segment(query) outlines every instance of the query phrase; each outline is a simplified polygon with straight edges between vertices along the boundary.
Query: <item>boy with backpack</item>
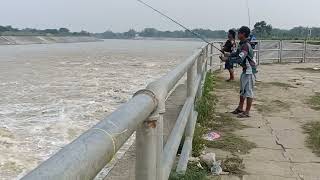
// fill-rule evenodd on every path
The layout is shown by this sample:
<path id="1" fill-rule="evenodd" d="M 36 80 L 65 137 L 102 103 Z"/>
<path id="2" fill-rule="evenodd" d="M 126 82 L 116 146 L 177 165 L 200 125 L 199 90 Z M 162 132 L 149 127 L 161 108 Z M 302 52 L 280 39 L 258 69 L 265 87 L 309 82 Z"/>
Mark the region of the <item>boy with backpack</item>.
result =
<path id="1" fill-rule="evenodd" d="M 228 59 L 222 58 L 222 60 L 227 62 L 228 63 L 232 64 L 237 63 L 241 65 L 243 69 L 243 71 L 240 78 L 240 101 L 238 107 L 231 113 L 236 114 L 237 114 L 239 118 L 246 118 L 250 117 L 250 112 L 253 101 L 254 95 L 254 88 L 255 78 L 254 74 L 256 69 L 256 64 L 254 60 L 253 61 L 254 54 L 253 50 L 248 40 L 250 34 L 250 30 L 248 27 L 244 26 L 238 30 L 238 38 L 240 41 L 237 51 L 235 53 L 231 53 Z M 247 103 L 244 111 L 244 103 L 246 99 Z"/>

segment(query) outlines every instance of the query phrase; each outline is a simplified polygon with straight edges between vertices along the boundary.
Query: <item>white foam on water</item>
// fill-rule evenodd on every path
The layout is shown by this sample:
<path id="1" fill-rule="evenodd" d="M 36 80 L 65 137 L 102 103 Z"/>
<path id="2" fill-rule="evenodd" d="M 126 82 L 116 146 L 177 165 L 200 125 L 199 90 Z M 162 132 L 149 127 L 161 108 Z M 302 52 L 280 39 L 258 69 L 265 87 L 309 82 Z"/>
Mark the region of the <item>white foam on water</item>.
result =
<path id="1" fill-rule="evenodd" d="M 120 105 L 128 100 L 138 90 L 143 88 L 149 83 L 165 74 L 177 64 L 192 54 L 193 50 L 202 45 L 198 42 L 152 41 L 137 41 L 109 40 L 104 42 L 94 43 L 38 45 L 0 47 L 0 90 L 1 94 L 0 103 L 0 180 L 18 179 L 58 151 L 88 129 L 93 126 L 113 111 Z M 123 149 L 119 153 L 122 154 L 127 150 Z"/>

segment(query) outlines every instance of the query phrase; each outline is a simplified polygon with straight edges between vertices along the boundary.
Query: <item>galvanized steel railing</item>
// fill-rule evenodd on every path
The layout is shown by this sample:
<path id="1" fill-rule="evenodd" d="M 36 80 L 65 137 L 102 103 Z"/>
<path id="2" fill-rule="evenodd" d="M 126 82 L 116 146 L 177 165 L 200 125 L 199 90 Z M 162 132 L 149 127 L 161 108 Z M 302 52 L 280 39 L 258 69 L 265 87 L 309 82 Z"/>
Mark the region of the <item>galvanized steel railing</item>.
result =
<path id="1" fill-rule="evenodd" d="M 177 167 L 177 172 L 182 172 L 186 171 L 188 160 L 192 150 L 192 142 L 197 116 L 194 106 L 196 97 L 201 95 L 203 81 L 207 71 L 218 67 L 223 68 L 222 63 L 217 59 L 216 64 L 219 66 L 214 66 L 212 58 L 220 54 L 214 52 L 212 45 L 207 45 L 202 48 L 197 50 L 194 54 L 166 75 L 154 82 L 148 85 L 147 88 L 137 92 L 131 100 L 123 105 L 95 126 L 84 133 L 49 159 L 25 176 L 22 180 L 84 180 L 93 179 L 105 166 L 134 132 L 136 131 L 136 169 L 135 174 L 136 180 L 166 180 L 169 176 L 183 135 L 185 135 L 183 147 Z M 163 116 L 165 112 L 165 102 L 170 93 L 186 73 L 187 75 L 187 98 L 170 135 L 165 145 L 163 139 Z M 258 47 L 256 51 L 257 58 L 260 63 L 261 51 L 278 51 L 280 56 L 276 59 L 280 62 L 284 59 L 281 55 L 283 51 L 289 51 L 289 49 L 283 49 L 283 41 L 276 41 L 280 46 L 276 49 L 262 49 L 260 46 L 263 41 L 258 41 Z M 290 51 L 302 51 L 303 55 L 300 62 L 304 62 L 311 57 L 306 56 L 306 51 L 320 51 L 320 49 L 307 49 L 308 42 L 304 41 L 304 49 L 290 49 Z M 217 41 L 213 43 L 222 43 Z"/>
<path id="2" fill-rule="evenodd" d="M 171 71 L 166 75 L 154 82 L 148 85 L 147 88 L 137 92 L 131 100 L 123 105 L 95 126 L 84 133 L 75 140 L 21 179 L 26 180 L 84 180 L 93 179 L 105 166 L 134 132 L 136 131 L 136 173 L 135 175 L 137 180 L 163 180 L 168 179 L 170 173 L 183 135 L 185 134 L 185 139 L 180 159 L 178 164 L 177 171 L 186 171 L 188 159 L 192 149 L 192 141 L 197 117 L 197 113 L 194 108 L 196 96 L 201 95 L 202 83 L 208 69 L 212 70 L 213 64 L 213 56 L 218 55 L 211 45 L 207 45 L 202 48 L 197 50 L 194 54 Z M 163 138 L 163 116 L 165 112 L 165 102 L 170 93 L 187 72 L 187 98 L 181 111 L 174 127 L 164 146 Z"/>
<path id="3" fill-rule="evenodd" d="M 259 40 L 257 41 L 252 41 L 257 43 L 256 48 L 254 51 L 255 53 L 258 64 L 263 63 L 264 63 L 268 60 L 276 61 L 276 62 L 280 63 L 284 62 L 285 59 L 287 63 L 288 62 L 306 62 L 309 60 L 320 60 L 320 56 L 316 57 L 317 56 L 310 57 L 312 56 L 308 56 L 308 52 L 315 52 L 319 51 L 320 53 L 320 48 L 314 48 L 316 47 L 311 44 L 316 43 L 320 45 L 320 41 L 304 40 Z M 284 52 L 301 52 L 301 56 L 286 56 L 285 57 Z M 276 57 L 264 57 L 263 52 L 277 52 Z M 286 48 L 285 44 L 299 44 L 303 47 L 299 48 Z M 272 43 L 276 45 L 276 47 L 274 48 L 267 48 L 261 46 L 264 44 L 272 44 Z M 223 46 L 224 41 L 215 41 L 213 42 L 218 43 Z M 293 60 L 299 60 L 297 61 L 291 61 Z"/>

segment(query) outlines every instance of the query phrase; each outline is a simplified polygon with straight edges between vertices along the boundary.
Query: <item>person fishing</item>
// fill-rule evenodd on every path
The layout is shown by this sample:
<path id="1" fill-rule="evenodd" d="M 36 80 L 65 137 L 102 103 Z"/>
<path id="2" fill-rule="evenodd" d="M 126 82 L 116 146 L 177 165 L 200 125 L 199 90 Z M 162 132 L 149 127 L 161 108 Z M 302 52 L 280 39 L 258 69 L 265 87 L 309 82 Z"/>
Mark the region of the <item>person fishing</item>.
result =
<path id="1" fill-rule="evenodd" d="M 228 57 L 230 54 L 236 51 L 236 44 L 235 40 L 236 32 L 232 29 L 228 31 L 228 39 L 225 43 L 222 50 L 224 55 L 224 56 Z M 228 80 L 226 80 L 227 82 L 232 81 L 233 81 L 235 77 L 234 76 L 233 64 L 226 62 L 225 65 L 225 70 L 226 68 L 229 72 L 230 76 Z"/>
<path id="2" fill-rule="evenodd" d="M 226 62 L 227 63 L 232 64 L 237 63 L 241 65 L 243 69 L 242 73 L 240 77 L 240 99 L 238 107 L 232 112 L 230 113 L 237 114 L 239 118 L 246 118 L 250 117 L 250 111 L 252 106 L 254 95 L 254 84 L 255 82 L 254 71 L 256 64 L 253 60 L 254 53 L 252 48 L 248 40 L 250 33 L 251 32 L 249 28 L 245 26 L 242 26 L 238 31 L 238 38 L 240 41 L 237 51 L 233 53 L 231 53 L 229 57 L 221 57 L 221 60 Z M 246 109 L 244 111 L 244 104 L 247 99 Z"/>

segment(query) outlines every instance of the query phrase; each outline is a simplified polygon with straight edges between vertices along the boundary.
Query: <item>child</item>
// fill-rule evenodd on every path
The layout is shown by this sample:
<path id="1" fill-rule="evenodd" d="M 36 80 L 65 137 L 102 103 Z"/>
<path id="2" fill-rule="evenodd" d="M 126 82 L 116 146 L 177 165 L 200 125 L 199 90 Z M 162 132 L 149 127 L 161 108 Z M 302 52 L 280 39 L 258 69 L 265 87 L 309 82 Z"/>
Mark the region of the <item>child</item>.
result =
<path id="1" fill-rule="evenodd" d="M 250 30 L 248 27 L 244 26 L 239 29 L 238 34 L 238 38 L 240 41 L 237 51 L 235 53 L 231 53 L 230 56 L 226 62 L 230 64 L 237 63 L 241 65 L 243 69 L 243 71 L 240 78 L 240 101 L 238 107 L 231 113 L 236 114 L 238 114 L 239 119 L 240 118 L 246 118 L 250 117 L 250 112 L 253 101 L 254 95 L 254 87 L 255 79 L 253 73 L 253 69 L 254 69 L 256 65 L 254 61 L 253 60 L 253 54 L 254 56 L 253 50 L 251 46 L 248 41 L 248 38 L 250 34 Z M 245 110 L 243 110 L 245 100 L 247 100 L 247 105 Z M 226 60 L 223 57 L 222 60 Z"/>
<path id="2" fill-rule="evenodd" d="M 236 32 L 233 30 L 229 30 L 228 33 L 228 39 L 224 45 L 222 50 L 224 53 L 225 57 L 227 57 L 232 53 L 236 51 L 236 44 L 235 40 Z M 233 64 L 226 62 L 225 65 L 225 69 L 227 69 L 229 71 L 230 77 L 227 81 L 227 82 L 235 80 L 234 79 L 234 75 Z"/>

